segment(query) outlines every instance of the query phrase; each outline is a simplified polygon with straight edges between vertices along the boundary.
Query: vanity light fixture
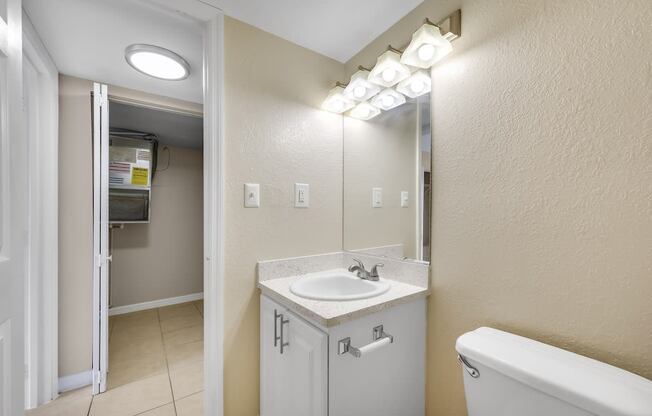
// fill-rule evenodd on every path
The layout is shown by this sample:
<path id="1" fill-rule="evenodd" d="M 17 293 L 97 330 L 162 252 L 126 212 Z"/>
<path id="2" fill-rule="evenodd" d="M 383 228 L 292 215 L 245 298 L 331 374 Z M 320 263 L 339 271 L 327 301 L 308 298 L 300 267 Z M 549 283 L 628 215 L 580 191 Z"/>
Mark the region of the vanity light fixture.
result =
<path id="1" fill-rule="evenodd" d="M 158 46 L 142 44 L 134 44 L 129 46 L 125 50 L 125 58 L 128 64 L 138 71 L 152 77 L 165 80 L 182 80 L 188 78 L 190 71 L 190 66 L 181 56 L 167 49 Z"/>
<path id="2" fill-rule="evenodd" d="M 397 87 L 397 91 L 411 98 L 418 97 L 431 91 L 431 79 L 428 73 L 424 70 L 418 70 L 408 78 L 399 83 Z"/>
<path id="3" fill-rule="evenodd" d="M 424 24 L 413 34 L 411 42 L 402 54 L 400 61 L 404 64 L 420 68 L 428 68 L 449 53 L 452 49 L 451 41 L 442 36 L 439 27 L 435 25 L 427 18 Z"/>
<path id="4" fill-rule="evenodd" d="M 390 45 L 387 51 L 379 56 L 376 64 L 369 74 L 369 81 L 384 87 L 391 87 L 410 76 L 410 69 L 405 65 L 400 62 L 401 51 L 394 48 Z"/>
<path id="5" fill-rule="evenodd" d="M 380 110 L 376 107 L 368 102 L 364 101 L 356 105 L 349 113 L 350 116 L 361 120 L 368 120 L 380 114 Z"/>
<path id="6" fill-rule="evenodd" d="M 348 85 L 344 90 L 344 95 L 347 97 L 356 101 L 365 101 L 375 95 L 380 91 L 380 87 L 369 81 L 368 77 L 370 73 L 369 69 L 359 66 L 357 72 L 353 74 Z"/>
<path id="7" fill-rule="evenodd" d="M 385 111 L 387 111 L 403 104 L 406 102 L 405 96 L 391 88 L 387 88 L 379 93 L 371 100 L 371 104 Z"/>
<path id="8" fill-rule="evenodd" d="M 338 82 L 330 91 L 327 97 L 322 104 L 322 108 L 328 111 L 340 114 L 354 107 L 355 106 L 355 102 L 344 95 L 345 85 Z"/>

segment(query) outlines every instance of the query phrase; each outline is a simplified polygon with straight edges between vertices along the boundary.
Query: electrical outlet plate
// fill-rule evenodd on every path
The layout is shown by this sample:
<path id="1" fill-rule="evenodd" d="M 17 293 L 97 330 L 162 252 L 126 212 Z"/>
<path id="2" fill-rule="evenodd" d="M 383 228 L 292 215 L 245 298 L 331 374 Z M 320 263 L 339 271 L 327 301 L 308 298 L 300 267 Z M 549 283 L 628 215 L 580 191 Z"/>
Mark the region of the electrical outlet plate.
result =
<path id="1" fill-rule="evenodd" d="M 372 207 L 375 208 L 380 208 L 383 206 L 382 199 L 382 188 L 372 188 Z"/>
<path id="2" fill-rule="evenodd" d="M 295 183 L 294 187 L 295 193 L 295 208 L 308 208 L 310 203 L 309 184 L 301 183 Z"/>
<path id="3" fill-rule="evenodd" d="M 248 208 L 258 208 L 260 205 L 260 185 L 253 183 L 245 183 L 244 188 L 244 206 Z"/>

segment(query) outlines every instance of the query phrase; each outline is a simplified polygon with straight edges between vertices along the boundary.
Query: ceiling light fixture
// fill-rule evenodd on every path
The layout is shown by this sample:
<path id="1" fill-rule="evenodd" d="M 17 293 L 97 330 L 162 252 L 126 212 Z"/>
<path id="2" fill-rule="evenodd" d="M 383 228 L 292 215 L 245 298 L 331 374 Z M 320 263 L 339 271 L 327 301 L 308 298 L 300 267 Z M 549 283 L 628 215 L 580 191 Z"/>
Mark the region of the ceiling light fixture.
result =
<path id="1" fill-rule="evenodd" d="M 424 24 L 413 34 L 412 39 L 410 43 L 403 53 L 400 60 L 403 64 L 421 68 L 428 68 L 445 56 L 452 50 L 452 46 L 449 40 L 442 36 L 439 27 L 433 24 L 430 20 L 426 19 Z"/>
<path id="2" fill-rule="evenodd" d="M 322 108 L 328 111 L 340 114 L 354 107 L 355 106 L 355 102 L 344 95 L 345 85 L 338 82 L 335 87 L 331 89 L 327 97 L 322 104 Z"/>
<path id="3" fill-rule="evenodd" d="M 152 77 L 165 80 L 182 80 L 188 78 L 190 71 L 190 66 L 181 56 L 167 49 L 153 45 L 139 44 L 134 44 L 129 46 L 125 50 L 125 57 L 128 64 L 138 71 Z"/>
<path id="4" fill-rule="evenodd" d="M 423 70 L 418 70 L 408 78 L 398 84 L 396 90 L 401 93 L 411 98 L 415 98 L 431 91 L 431 79 L 427 72 Z"/>
<path id="5" fill-rule="evenodd" d="M 349 113 L 350 116 L 361 120 L 368 120 L 380 114 L 380 109 L 371 104 L 367 102 L 361 102 L 352 109 Z"/>
<path id="6" fill-rule="evenodd" d="M 359 66 L 357 72 L 353 74 L 348 85 L 344 90 L 344 95 L 351 99 L 358 101 L 365 101 L 375 95 L 380 91 L 381 88 L 367 80 L 370 72 L 366 67 Z"/>
<path id="7" fill-rule="evenodd" d="M 368 80 L 384 87 L 390 87 L 407 78 L 410 74 L 410 69 L 405 65 L 400 62 L 400 51 L 390 46 L 389 46 L 387 51 L 380 55 L 376 64 L 369 74 Z"/>
<path id="8" fill-rule="evenodd" d="M 371 104 L 385 111 L 387 111 L 403 104 L 406 102 L 405 96 L 397 92 L 391 88 L 387 88 L 379 93 L 371 100 Z"/>

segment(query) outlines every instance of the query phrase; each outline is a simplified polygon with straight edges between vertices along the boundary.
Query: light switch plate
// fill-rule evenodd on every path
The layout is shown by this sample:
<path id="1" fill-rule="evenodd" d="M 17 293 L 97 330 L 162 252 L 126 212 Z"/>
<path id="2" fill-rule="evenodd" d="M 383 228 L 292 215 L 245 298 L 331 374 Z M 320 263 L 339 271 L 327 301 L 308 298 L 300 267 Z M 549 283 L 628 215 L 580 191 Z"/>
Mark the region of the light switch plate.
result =
<path id="1" fill-rule="evenodd" d="M 401 191 L 401 197 L 400 201 L 401 207 L 403 207 L 404 208 L 409 206 L 409 195 L 408 191 Z"/>
<path id="2" fill-rule="evenodd" d="M 383 206 L 382 199 L 382 188 L 372 188 L 372 207 L 375 208 L 379 208 Z"/>
<path id="3" fill-rule="evenodd" d="M 301 183 L 295 183 L 294 190 L 295 188 L 295 207 L 300 208 L 308 208 L 310 203 L 309 184 Z"/>
<path id="4" fill-rule="evenodd" d="M 260 185 L 253 183 L 245 183 L 244 188 L 244 206 L 248 208 L 258 208 L 260 205 Z"/>

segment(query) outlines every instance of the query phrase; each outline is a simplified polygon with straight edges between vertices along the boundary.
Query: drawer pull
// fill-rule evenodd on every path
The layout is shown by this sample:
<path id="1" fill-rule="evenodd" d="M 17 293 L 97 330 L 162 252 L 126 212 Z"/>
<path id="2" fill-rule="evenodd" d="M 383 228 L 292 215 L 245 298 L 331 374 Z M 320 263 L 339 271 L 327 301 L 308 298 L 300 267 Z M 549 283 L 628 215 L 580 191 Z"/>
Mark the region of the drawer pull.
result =
<path id="1" fill-rule="evenodd" d="M 348 353 L 357 358 L 361 358 L 365 355 L 392 343 L 394 339 L 392 335 L 385 333 L 382 324 L 373 328 L 373 342 L 361 347 L 356 347 L 352 346 L 350 337 L 339 340 L 338 345 L 338 355 L 342 355 Z"/>

